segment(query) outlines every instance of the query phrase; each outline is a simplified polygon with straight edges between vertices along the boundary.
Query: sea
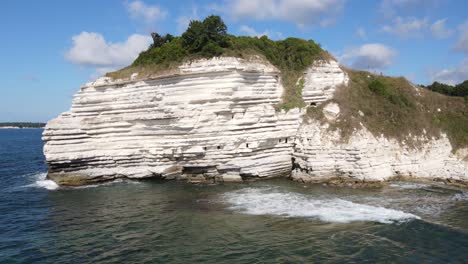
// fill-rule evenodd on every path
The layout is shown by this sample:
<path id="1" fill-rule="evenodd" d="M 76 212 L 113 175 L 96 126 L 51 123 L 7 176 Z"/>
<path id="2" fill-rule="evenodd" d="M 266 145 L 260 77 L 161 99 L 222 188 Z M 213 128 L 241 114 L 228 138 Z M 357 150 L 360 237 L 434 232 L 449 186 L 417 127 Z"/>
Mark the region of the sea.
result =
<path id="1" fill-rule="evenodd" d="M 103 184 L 80 187 L 60 187 L 46 178 L 46 168 L 40 129 L 0 129 L 0 263 L 262 263 L 468 263 L 468 190 L 451 186 L 403 182 L 394 182 L 383 188 L 360 189 L 331 187 L 319 184 L 311 185 L 280 179 L 234 184 L 197 185 L 173 181 L 143 180 L 119 180 Z"/>

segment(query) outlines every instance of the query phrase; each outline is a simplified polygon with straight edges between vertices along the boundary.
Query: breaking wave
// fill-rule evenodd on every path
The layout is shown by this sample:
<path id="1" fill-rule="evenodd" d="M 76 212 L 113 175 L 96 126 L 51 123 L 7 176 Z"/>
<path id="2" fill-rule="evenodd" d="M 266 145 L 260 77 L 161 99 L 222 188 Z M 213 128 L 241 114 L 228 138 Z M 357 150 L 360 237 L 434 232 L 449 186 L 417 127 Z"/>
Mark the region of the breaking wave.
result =
<path id="1" fill-rule="evenodd" d="M 33 174 L 29 176 L 34 183 L 23 186 L 24 187 L 43 188 L 49 190 L 55 190 L 61 187 L 56 182 L 47 179 L 47 173 L 43 172 L 42 172 L 40 173 Z M 132 180 L 115 179 L 115 180 L 110 181 L 97 184 L 93 184 L 81 186 L 65 187 L 60 188 L 63 190 L 72 189 L 84 189 L 108 186 L 120 183 L 135 184 L 141 184 L 141 182 Z"/>
<path id="2" fill-rule="evenodd" d="M 224 201 L 230 204 L 229 209 L 246 214 L 255 215 L 270 215 L 284 217 L 301 217 L 318 219 L 325 222 L 346 223 L 360 221 L 366 221 L 384 223 L 404 222 L 414 219 L 421 219 L 416 215 L 393 209 L 356 203 L 338 198 L 321 199 L 298 193 L 282 192 L 274 188 L 247 188 L 236 191 L 228 192 L 223 195 Z"/>
<path id="3" fill-rule="evenodd" d="M 44 173 L 39 173 L 32 175 L 32 176 L 35 181 L 35 182 L 26 186 L 27 187 L 46 188 L 44 189 L 51 190 L 55 190 L 59 188 L 59 185 L 53 181 L 51 180 L 46 179 L 47 175 L 47 173 L 43 172 Z"/>

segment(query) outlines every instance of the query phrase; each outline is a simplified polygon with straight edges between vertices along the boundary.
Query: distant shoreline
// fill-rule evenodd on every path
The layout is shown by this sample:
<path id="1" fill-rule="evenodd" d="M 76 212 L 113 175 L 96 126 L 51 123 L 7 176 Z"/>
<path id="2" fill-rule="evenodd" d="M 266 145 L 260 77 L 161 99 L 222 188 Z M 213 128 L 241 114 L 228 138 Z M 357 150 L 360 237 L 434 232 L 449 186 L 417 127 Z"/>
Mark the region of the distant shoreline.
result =
<path id="1" fill-rule="evenodd" d="M 0 129 L 44 129 L 44 127 L 16 127 L 12 126 L 10 127 L 4 126 L 6 127 L 0 127 Z"/>
<path id="2" fill-rule="evenodd" d="M 27 129 L 34 128 L 44 128 L 46 124 L 45 123 L 35 122 L 0 122 L 0 129 L 18 129 L 29 128 Z"/>

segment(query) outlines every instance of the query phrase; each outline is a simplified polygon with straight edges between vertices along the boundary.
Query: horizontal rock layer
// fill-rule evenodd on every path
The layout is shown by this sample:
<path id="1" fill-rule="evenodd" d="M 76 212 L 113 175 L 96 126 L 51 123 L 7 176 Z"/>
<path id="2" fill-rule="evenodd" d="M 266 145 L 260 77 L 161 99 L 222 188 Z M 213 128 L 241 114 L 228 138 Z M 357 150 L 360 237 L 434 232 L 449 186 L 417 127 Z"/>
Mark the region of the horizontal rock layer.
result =
<path id="1" fill-rule="evenodd" d="M 233 58 L 203 60 L 180 66 L 180 74 L 162 78 L 140 81 L 115 82 L 104 78 L 85 86 L 76 94 L 70 111 L 49 122 L 43 135 L 45 143 L 44 151 L 49 167 L 49 177 L 63 184 L 78 184 L 122 177 L 136 178 L 151 177 L 186 179 L 193 181 L 215 180 L 224 181 L 235 181 L 251 177 L 270 177 L 289 174 L 291 167 L 291 154 L 293 139 L 300 122 L 299 110 L 277 113 L 273 107 L 281 100 L 282 88 L 278 70 L 271 65 L 257 62 L 249 62 Z"/>
<path id="2" fill-rule="evenodd" d="M 369 131 L 364 128 L 355 132 L 347 142 L 341 142 L 338 131 L 329 131 L 327 124 L 322 125 L 317 121 L 312 121 L 307 124 L 303 124 L 299 130 L 294 147 L 293 155 L 294 159 L 294 167 L 291 178 L 306 182 L 321 182 L 339 178 L 344 181 L 368 182 L 385 181 L 395 177 L 412 178 L 419 178 L 431 180 L 439 179 L 444 181 L 463 182 L 468 181 L 468 168 L 466 163 L 452 154 L 452 148 L 448 139 L 444 134 L 438 139 L 430 139 L 419 148 L 410 148 L 394 140 L 381 137 L 376 138 Z"/>
<path id="3" fill-rule="evenodd" d="M 278 112 L 273 108 L 280 101 L 283 90 L 280 73 L 272 64 L 259 61 L 248 61 L 236 58 L 214 58 L 181 65 L 178 71 L 170 76 L 138 81 L 135 75 L 128 80 L 112 80 L 108 78 L 101 78 L 82 87 L 74 98 L 71 109 L 48 123 L 43 134 L 44 151 L 49 168 L 49 177 L 61 185 L 80 185 L 123 177 L 134 178 L 156 177 L 166 179 L 183 179 L 193 182 L 220 181 L 239 181 L 252 178 L 263 178 L 292 175 L 295 180 L 314 181 L 338 176 L 351 179 L 381 181 L 396 175 L 413 175 L 423 177 L 456 177 L 467 180 L 466 165 L 449 153 L 451 149 L 446 138 L 435 140 L 417 152 L 404 149 L 396 143 L 385 139 L 377 139 L 365 130 L 358 132 L 347 144 L 337 143 L 336 135 L 314 122 L 302 124 L 303 113 L 300 109 Z M 335 90 L 348 82 L 348 77 L 335 61 L 318 61 L 305 71 L 303 97 L 307 104 L 316 105 L 332 98 Z M 339 105 L 325 106 L 327 118 L 335 118 L 339 113 Z"/>

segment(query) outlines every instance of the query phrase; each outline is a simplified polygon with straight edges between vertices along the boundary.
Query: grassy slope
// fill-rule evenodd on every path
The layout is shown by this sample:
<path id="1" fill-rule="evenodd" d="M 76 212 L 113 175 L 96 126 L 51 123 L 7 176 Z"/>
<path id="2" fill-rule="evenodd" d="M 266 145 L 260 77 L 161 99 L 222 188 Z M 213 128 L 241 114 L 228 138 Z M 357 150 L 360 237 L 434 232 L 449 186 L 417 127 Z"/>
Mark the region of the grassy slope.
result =
<path id="1" fill-rule="evenodd" d="M 413 136 L 439 137 L 442 131 L 446 133 L 454 149 L 468 146 L 468 106 L 464 99 L 442 95 L 422 88 L 416 88 L 402 77 L 398 78 L 373 75 L 367 72 L 347 70 L 350 77 L 350 84 L 339 88 L 332 100 L 340 105 L 341 113 L 337 121 L 331 125 L 330 129 L 340 128 L 343 140 L 347 140 L 355 128 L 359 128 L 361 123 L 372 133 L 376 136 L 383 135 L 387 137 L 396 139 L 407 144 L 412 147 L 417 147 L 423 142 L 414 138 Z M 325 122 L 321 110 L 325 104 L 320 107 L 308 109 L 308 117 L 320 119 Z M 370 84 L 376 81 L 384 85 L 384 91 L 375 91 Z M 360 110 L 364 115 L 359 115 Z"/>

